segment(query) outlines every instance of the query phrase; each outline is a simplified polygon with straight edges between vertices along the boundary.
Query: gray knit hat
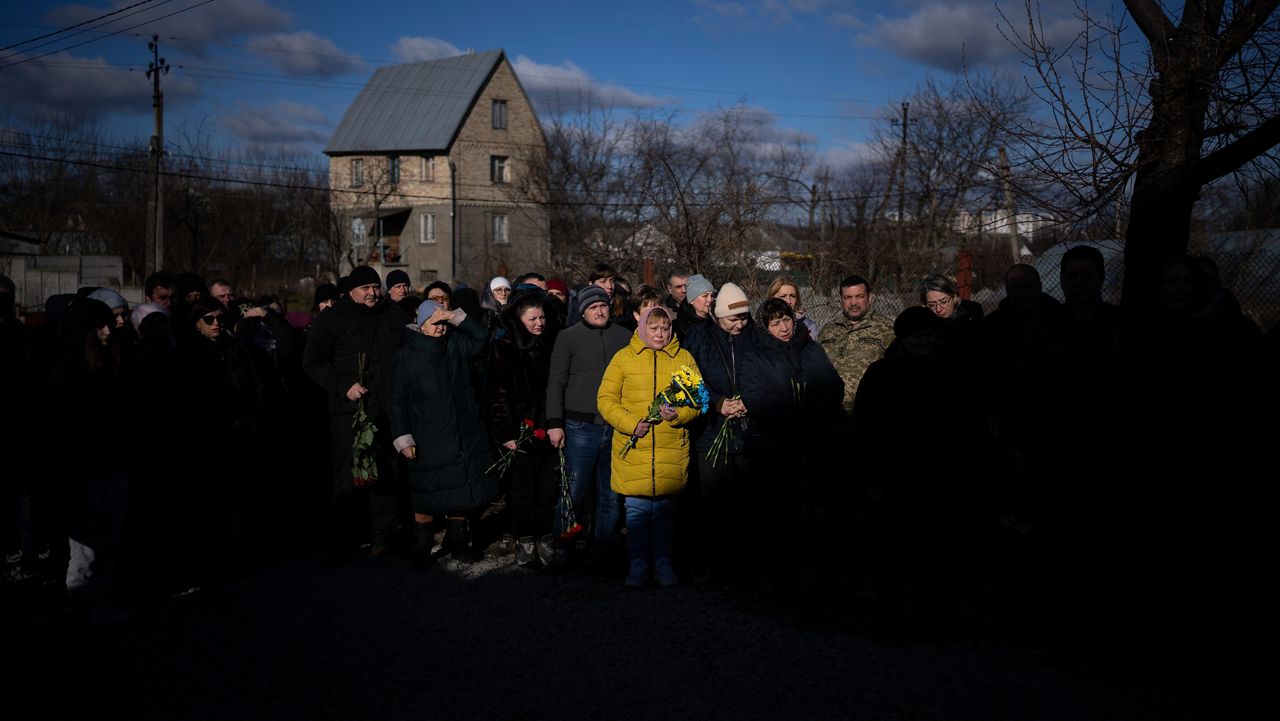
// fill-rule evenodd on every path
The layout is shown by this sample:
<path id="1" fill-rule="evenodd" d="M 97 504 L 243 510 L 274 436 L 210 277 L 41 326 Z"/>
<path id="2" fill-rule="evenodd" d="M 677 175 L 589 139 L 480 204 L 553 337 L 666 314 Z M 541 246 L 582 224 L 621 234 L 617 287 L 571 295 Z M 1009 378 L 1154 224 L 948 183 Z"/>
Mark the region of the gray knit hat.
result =
<path id="1" fill-rule="evenodd" d="M 88 295 L 87 297 L 102 302 L 112 309 L 124 307 L 127 311 L 129 307 L 128 303 L 122 295 L 114 289 L 106 288 L 99 288 Z"/>
<path id="2" fill-rule="evenodd" d="M 691 299 L 696 298 L 708 292 L 714 292 L 714 285 L 704 276 L 700 274 L 695 274 L 688 277 L 686 286 L 687 298 Z"/>
<path id="3" fill-rule="evenodd" d="M 602 303 L 609 304 L 610 300 L 608 294 L 602 287 L 592 285 L 586 287 L 580 291 L 577 297 L 577 306 L 579 314 L 584 314 L 587 308 L 596 303 Z"/>

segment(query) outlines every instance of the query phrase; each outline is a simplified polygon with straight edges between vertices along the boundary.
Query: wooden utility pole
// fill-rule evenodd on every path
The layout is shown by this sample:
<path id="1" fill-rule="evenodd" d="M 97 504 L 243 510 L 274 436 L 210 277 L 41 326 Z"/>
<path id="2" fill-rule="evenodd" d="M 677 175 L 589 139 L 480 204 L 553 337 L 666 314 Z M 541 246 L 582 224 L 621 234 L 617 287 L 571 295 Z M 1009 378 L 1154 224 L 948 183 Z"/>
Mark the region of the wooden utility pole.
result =
<path id="1" fill-rule="evenodd" d="M 1006 212 L 1010 226 L 1010 242 L 1011 262 L 1015 264 L 1021 262 L 1021 247 L 1018 227 L 1016 205 L 1010 177 L 1011 171 L 1006 150 L 1002 145 L 998 150 L 1001 178 L 1003 189 Z"/>
<path id="2" fill-rule="evenodd" d="M 162 175 L 161 171 L 163 154 L 163 94 L 160 87 L 160 76 L 169 72 L 169 65 L 158 54 L 158 36 L 154 35 L 147 48 L 154 54 L 145 76 L 153 82 L 154 134 L 150 138 L 149 159 L 149 192 L 147 212 L 147 237 L 144 259 L 145 268 L 148 274 L 164 269 L 164 220 Z"/>

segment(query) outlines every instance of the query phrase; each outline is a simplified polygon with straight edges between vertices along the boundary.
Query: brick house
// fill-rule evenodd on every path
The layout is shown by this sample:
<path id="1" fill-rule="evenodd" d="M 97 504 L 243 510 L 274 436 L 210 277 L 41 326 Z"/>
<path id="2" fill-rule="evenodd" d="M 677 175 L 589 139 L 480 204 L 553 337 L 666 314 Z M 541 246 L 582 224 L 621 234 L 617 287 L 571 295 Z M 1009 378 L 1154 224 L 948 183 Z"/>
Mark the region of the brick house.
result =
<path id="1" fill-rule="evenodd" d="M 546 142 L 534 110 L 503 51 L 497 50 L 378 69 L 348 109 L 324 151 L 329 158 L 333 209 L 342 222 L 344 257 L 339 264 L 344 272 L 363 262 L 385 274 L 396 267 L 406 270 L 418 288 L 436 279 L 464 280 L 477 287 L 493 275 L 545 269 L 549 267 L 549 210 L 539 201 L 541 185 L 529 170 L 540 165 L 534 158 L 545 157 Z"/>

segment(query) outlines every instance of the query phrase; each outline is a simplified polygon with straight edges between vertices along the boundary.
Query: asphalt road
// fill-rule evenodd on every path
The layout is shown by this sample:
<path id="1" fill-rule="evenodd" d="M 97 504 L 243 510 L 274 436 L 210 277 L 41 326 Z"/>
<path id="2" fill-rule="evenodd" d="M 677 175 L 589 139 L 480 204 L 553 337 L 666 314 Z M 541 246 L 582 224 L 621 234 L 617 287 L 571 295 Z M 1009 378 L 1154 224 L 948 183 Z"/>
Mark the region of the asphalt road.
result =
<path id="1" fill-rule="evenodd" d="M 26 714 L 9 718 L 154 719 L 805 719 L 1097 719 L 1242 718 L 1240 698 L 1166 686 L 1159 689 L 1068 670 L 1030 654 L 976 644 L 883 646 L 865 638 L 769 614 L 749 612 L 721 593 L 689 587 L 625 591 L 614 580 L 570 575 L 551 577 L 512 567 L 509 559 L 488 560 L 469 568 L 445 561 L 425 571 L 412 572 L 403 561 L 387 559 L 330 569 L 308 560 L 280 561 L 216 588 L 148 601 L 117 625 L 103 626 L 73 616 L 7 624 L 5 686 Z"/>

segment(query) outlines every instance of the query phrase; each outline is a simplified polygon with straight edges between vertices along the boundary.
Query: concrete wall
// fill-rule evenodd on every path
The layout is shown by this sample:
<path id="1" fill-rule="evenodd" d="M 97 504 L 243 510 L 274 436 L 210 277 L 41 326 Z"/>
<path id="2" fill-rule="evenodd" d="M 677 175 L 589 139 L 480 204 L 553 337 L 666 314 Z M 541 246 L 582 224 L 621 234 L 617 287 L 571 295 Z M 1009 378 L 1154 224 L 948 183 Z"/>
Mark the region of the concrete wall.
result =
<path id="1" fill-rule="evenodd" d="M 15 301 L 25 308 L 42 308 L 47 297 L 57 294 L 75 293 L 80 287 L 88 286 L 109 287 L 118 290 L 132 305 L 141 301 L 141 288 L 122 287 L 123 265 L 120 256 L 0 256 L 0 272 L 12 279 L 17 291 Z"/>

